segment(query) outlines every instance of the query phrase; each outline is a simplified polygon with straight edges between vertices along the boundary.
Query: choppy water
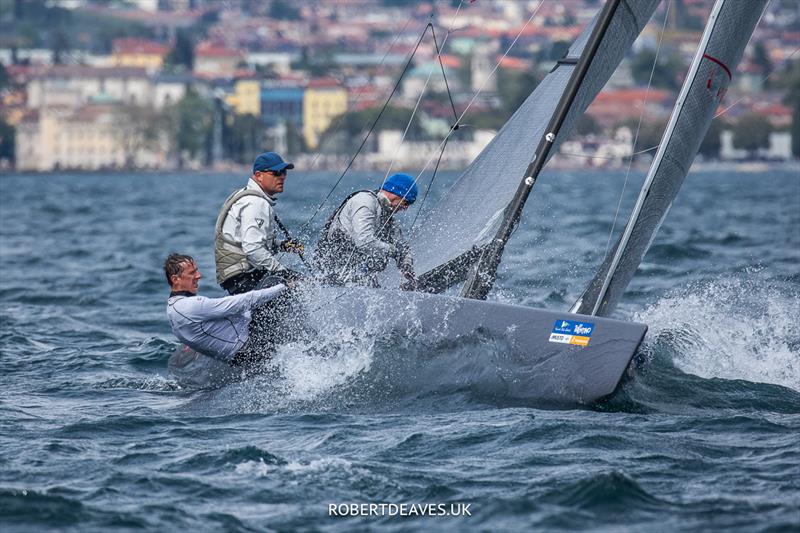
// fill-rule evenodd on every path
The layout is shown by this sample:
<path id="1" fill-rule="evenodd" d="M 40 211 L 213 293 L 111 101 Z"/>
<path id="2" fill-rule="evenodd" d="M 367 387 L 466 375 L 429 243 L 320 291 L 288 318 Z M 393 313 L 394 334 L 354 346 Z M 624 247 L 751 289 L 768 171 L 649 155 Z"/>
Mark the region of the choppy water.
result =
<path id="1" fill-rule="evenodd" d="M 202 292 L 214 296 L 212 236 L 217 209 L 228 192 L 244 181 L 243 177 L 214 175 L 0 176 L 0 526 L 4 531 L 25 530 L 360 530 L 380 527 L 395 530 L 702 530 L 779 531 L 800 528 L 800 274 L 800 176 L 787 170 L 757 173 L 699 172 L 691 174 L 616 316 L 648 323 L 650 330 L 619 392 L 601 405 L 554 411 L 479 394 L 469 381 L 480 378 L 476 368 L 504 349 L 502 339 L 475 338 L 435 348 L 431 354 L 453 378 L 449 387 L 433 388 L 410 367 L 400 375 L 387 375 L 371 363 L 389 358 L 402 362 L 424 348 L 410 339 L 381 339 L 345 345 L 324 363 L 286 348 L 278 355 L 285 374 L 279 384 L 259 377 L 213 390 L 182 390 L 164 371 L 174 343 L 163 312 L 167 290 L 160 265 L 170 250 L 194 254 L 207 277 Z M 495 298 L 559 310 L 569 306 L 591 276 L 606 246 L 623 180 L 619 173 L 555 172 L 543 178 L 506 256 Z M 334 175 L 294 173 L 278 206 L 285 223 L 298 228 L 325 193 Z M 470 516 L 405 517 L 387 516 L 329 517 L 329 503 L 445 504 L 445 512 L 467 503 Z M 336 197 L 367 175 L 354 175 Z M 629 184 L 622 211 L 633 198 Z"/>

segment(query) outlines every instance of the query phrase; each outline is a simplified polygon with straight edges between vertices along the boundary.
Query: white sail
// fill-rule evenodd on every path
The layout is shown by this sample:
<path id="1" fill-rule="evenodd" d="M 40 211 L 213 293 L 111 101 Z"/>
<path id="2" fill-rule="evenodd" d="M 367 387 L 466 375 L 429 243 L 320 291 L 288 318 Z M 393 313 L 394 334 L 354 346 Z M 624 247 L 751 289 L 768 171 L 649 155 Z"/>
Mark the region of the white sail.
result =
<path id="1" fill-rule="evenodd" d="M 746 45 L 763 11 L 767 0 L 717 0 L 660 145 L 628 222 L 617 244 L 585 291 L 572 308 L 571 312 L 603 316 L 610 315 L 634 274 L 668 211 L 687 173 L 732 78 L 732 74 L 741 59 Z"/>

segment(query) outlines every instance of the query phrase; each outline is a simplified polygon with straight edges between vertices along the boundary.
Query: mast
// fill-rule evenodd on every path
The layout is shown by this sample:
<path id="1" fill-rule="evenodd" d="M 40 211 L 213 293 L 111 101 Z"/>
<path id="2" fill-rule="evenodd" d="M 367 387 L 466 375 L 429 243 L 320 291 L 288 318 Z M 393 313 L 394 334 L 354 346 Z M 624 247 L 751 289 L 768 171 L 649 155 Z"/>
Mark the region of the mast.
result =
<path id="1" fill-rule="evenodd" d="M 594 279 L 570 310 L 574 313 L 607 316 L 611 313 L 648 249 L 683 181 L 732 78 L 732 73 L 741 58 L 745 47 L 765 7 L 766 0 L 733 1 L 717 0 L 713 8 L 697 50 L 657 152 L 625 228 L 611 255 L 607 257 Z"/>
<path id="2" fill-rule="evenodd" d="M 593 29 L 586 47 L 580 57 L 567 86 L 546 129 L 547 133 L 541 139 L 512 200 L 506 208 L 503 220 L 494 238 L 483 250 L 477 262 L 472 268 L 460 293 L 463 298 L 484 299 L 493 286 L 504 249 L 520 217 L 525 204 L 540 173 L 548 159 L 548 155 L 577 94 L 600 45 L 616 12 L 621 0 L 607 0 Z"/>

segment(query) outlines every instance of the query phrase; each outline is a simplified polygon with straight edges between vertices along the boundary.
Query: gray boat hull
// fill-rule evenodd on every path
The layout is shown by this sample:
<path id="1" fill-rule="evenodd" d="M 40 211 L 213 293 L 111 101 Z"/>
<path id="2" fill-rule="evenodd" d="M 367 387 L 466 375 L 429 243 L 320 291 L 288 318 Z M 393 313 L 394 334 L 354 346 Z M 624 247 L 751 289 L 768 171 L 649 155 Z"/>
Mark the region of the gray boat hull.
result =
<path id="1" fill-rule="evenodd" d="M 513 370 L 512 379 L 504 379 L 505 389 L 502 393 L 509 399 L 564 403 L 592 403 L 614 392 L 648 329 L 644 324 L 451 296 L 361 288 L 320 288 L 318 301 L 325 302 L 315 309 L 310 308 L 312 322 L 330 328 L 368 328 L 372 335 L 402 335 L 419 339 L 427 344 L 457 340 L 477 334 L 500 339 L 510 352 L 494 364 L 506 364 Z M 590 330 L 588 338 L 584 335 L 565 335 L 556 331 L 562 323 Z"/>
<path id="2" fill-rule="evenodd" d="M 413 364 L 413 372 L 422 373 L 426 389 L 451 386 L 454 378 L 434 362 L 426 359 L 425 349 L 439 344 L 463 340 L 497 339 L 502 341 L 503 356 L 490 360 L 493 367 L 474 375 L 475 383 L 464 383 L 470 379 L 461 373 L 457 378 L 461 385 L 487 389 L 488 394 L 512 401 L 570 404 L 592 403 L 614 392 L 647 330 L 644 324 L 450 296 L 355 287 L 323 287 L 304 290 L 309 321 L 323 337 L 345 330 L 376 338 L 388 339 L 400 337 L 420 344 L 420 352 Z M 170 360 L 170 370 L 179 379 L 192 385 L 221 384 L 235 378 L 240 373 L 184 347 L 177 350 Z M 390 367 L 390 371 L 409 372 L 408 367 Z M 407 381 L 407 376 L 394 376 L 399 381 Z M 376 352 L 375 358 L 386 356 Z"/>

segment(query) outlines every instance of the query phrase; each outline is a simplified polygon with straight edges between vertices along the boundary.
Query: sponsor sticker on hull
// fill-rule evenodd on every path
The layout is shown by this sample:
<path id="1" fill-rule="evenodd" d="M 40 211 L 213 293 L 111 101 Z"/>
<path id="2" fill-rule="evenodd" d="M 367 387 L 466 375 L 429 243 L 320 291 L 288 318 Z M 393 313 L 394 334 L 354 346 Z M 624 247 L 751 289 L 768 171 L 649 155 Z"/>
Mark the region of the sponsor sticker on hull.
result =
<path id="1" fill-rule="evenodd" d="M 551 342 L 562 343 L 588 347 L 594 327 L 593 323 L 573 321 L 574 320 L 557 320 L 554 325 L 549 340 Z"/>

